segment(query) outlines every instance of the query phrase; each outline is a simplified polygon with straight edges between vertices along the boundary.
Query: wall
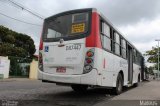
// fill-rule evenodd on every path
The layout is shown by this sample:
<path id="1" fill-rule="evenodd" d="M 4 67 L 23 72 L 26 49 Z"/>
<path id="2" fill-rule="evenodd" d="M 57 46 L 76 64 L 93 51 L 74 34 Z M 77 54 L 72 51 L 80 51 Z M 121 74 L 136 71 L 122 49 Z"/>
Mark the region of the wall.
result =
<path id="1" fill-rule="evenodd" d="M 38 61 L 33 60 L 30 65 L 30 69 L 29 76 L 30 79 L 37 79 L 38 69 Z"/>
<path id="2" fill-rule="evenodd" d="M 10 60 L 8 60 L 8 57 L 4 57 L 0 56 L 0 74 L 3 74 L 4 78 L 9 78 L 9 72 L 10 64 Z"/>

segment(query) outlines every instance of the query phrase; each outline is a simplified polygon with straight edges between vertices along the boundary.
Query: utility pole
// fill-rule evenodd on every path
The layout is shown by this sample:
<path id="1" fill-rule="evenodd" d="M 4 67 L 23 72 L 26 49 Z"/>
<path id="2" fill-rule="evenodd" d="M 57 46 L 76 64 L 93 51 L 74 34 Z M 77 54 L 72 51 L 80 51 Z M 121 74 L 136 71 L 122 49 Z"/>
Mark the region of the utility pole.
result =
<path id="1" fill-rule="evenodd" d="M 160 55 L 159 48 L 159 43 L 160 39 L 156 39 L 155 41 L 158 41 L 158 80 L 160 78 L 160 74 L 159 65 L 159 53 Z"/>

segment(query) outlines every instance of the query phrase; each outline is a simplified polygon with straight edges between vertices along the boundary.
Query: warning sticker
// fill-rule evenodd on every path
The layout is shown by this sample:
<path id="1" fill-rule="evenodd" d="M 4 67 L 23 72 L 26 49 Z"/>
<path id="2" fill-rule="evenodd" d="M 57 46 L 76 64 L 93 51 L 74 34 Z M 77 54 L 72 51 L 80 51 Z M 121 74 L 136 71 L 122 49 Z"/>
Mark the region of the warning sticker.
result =
<path id="1" fill-rule="evenodd" d="M 85 23 L 79 23 L 81 24 L 76 24 L 72 25 L 71 33 L 80 33 L 85 31 Z"/>

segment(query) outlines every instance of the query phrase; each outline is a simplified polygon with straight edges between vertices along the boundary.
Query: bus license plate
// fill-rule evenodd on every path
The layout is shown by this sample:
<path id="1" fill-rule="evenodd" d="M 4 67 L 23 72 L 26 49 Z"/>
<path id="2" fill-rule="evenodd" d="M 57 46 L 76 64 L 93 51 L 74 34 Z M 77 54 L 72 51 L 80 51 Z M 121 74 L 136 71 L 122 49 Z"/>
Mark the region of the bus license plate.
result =
<path id="1" fill-rule="evenodd" d="M 65 73 L 66 72 L 66 68 L 64 67 L 58 67 L 56 70 L 57 73 Z"/>

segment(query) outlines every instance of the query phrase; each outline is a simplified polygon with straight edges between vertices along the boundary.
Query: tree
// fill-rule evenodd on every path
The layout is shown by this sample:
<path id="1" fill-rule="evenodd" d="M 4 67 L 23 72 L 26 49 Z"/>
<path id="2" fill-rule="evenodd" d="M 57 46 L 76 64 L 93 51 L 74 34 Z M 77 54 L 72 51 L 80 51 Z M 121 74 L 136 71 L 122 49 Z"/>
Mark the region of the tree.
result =
<path id="1" fill-rule="evenodd" d="M 158 47 L 152 47 L 152 50 L 150 50 L 146 51 L 145 56 L 149 56 L 148 57 L 147 61 L 150 63 L 155 63 L 154 68 L 157 69 L 158 69 Z M 159 49 L 160 51 L 160 48 Z"/>
<path id="2" fill-rule="evenodd" d="M 19 33 L 18 33 L 7 28 L 3 26 L 0 26 L 0 38 L 2 43 L 0 45 L 0 56 L 13 56 L 25 58 L 28 58 L 32 59 L 33 57 L 33 55 L 35 52 L 36 51 L 33 39 L 29 36 L 25 34 Z"/>

